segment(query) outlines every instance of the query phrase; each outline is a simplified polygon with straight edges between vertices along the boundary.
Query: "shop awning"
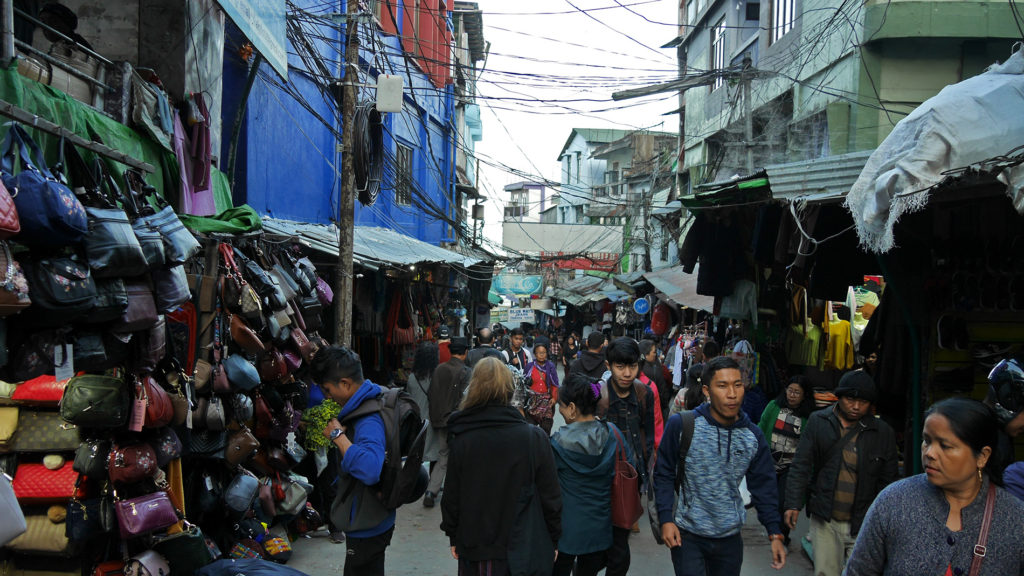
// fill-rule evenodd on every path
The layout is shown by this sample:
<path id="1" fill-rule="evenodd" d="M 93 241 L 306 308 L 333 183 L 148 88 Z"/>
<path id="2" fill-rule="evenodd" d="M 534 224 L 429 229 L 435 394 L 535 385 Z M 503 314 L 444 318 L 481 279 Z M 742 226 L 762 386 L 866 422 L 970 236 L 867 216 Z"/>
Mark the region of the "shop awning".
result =
<path id="1" fill-rule="evenodd" d="M 869 150 L 805 161 L 765 166 L 765 171 L 770 182 L 771 195 L 774 199 L 795 202 L 819 203 L 837 201 L 843 199 L 856 181 L 873 151 Z"/>
<path id="2" fill-rule="evenodd" d="M 423 263 L 444 263 L 468 267 L 485 260 L 478 257 L 463 255 L 419 240 L 392 230 L 378 227 L 354 226 L 353 254 L 355 263 L 374 269 L 381 265 L 408 266 Z M 264 217 L 263 222 L 264 229 L 267 233 L 294 237 L 316 250 L 334 256 L 338 256 L 338 227 L 304 223 Z"/>
<path id="3" fill-rule="evenodd" d="M 722 181 L 699 185 L 696 192 L 692 195 L 678 199 L 685 208 L 697 209 L 721 206 L 742 205 L 768 201 L 771 197 L 768 178 L 765 172 L 762 170 L 748 176 Z"/>
<path id="4" fill-rule="evenodd" d="M 587 303 L 607 299 L 615 302 L 630 295 L 616 286 L 613 280 L 594 276 L 584 276 L 573 280 L 561 287 L 553 288 L 551 296 L 575 306 L 581 306 Z"/>
<path id="5" fill-rule="evenodd" d="M 675 266 L 644 273 L 644 278 L 653 285 L 656 290 L 662 294 L 669 300 L 681 306 L 709 311 L 714 309 L 714 297 L 706 296 L 697 294 L 696 289 L 699 264 L 691 274 L 684 273 L 682 266 Z"/>

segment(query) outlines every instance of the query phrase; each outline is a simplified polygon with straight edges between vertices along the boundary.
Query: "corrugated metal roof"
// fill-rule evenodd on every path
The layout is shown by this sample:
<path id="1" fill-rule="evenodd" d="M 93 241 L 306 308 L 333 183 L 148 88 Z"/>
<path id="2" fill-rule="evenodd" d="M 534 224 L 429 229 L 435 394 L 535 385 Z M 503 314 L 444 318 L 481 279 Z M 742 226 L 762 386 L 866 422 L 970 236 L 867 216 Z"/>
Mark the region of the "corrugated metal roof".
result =
<path id="1" fill-rule="evenodd" d="M 580 306 L 588 302 L 597 301 L 608 299 L 614 302 L 628 296 L 626 292 L 618 288 L 611 279 L 593 276 L 584 276 L 569 281 L 562 287 L 553 288 L 551 296 L 575 306 Z"/>
<path id="2" fill-rule="evenodd" d="M 682 266 L 669 267 L 645 273 L 644 277 L 654 286 L 657 291 L 663 294 L 670 300 L 679 305 L 709 311 L 714 310 L 714 298 L 696 293 L 697 276 L 699 269 L 699 264 L 690 275 L 684 272 Z"/>
<path id="3" fill-rule="evenodd" d="M 863 170 L 868 158 L 873 151 L 869 150 L 805 161 L 766 166 L 765 170 L 768 175 L 773 198 L 791 201 L 801 199 L 819 202 L 843 198 L 849 191 Z"/>
<path id="4" fill-rule="evenodd" d="M 481 258 L 459 254 L 419 240 L 392 230 L 378 227 L 355 226 L 353 246 L 354 261 L 368 267 L 375 268 L 380 264 L 389 264 L 403 266 L 425 263 L 448 263 L 467 267 L 483 261 Z M 263 224 L 266 232 L 287 236 L 293 236 L 308 243 L 314 249 L 334 256 L 338 256 L 338 227 L 296 222 L 264 217 Z"/>

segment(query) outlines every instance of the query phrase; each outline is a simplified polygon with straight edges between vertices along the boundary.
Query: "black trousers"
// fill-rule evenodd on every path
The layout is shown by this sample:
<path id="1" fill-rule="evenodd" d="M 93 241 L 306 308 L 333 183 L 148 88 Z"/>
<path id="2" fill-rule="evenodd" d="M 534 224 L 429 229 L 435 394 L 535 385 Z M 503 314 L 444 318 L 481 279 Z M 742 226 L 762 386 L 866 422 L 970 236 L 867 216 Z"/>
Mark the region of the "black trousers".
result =
<path id="1" fill-rule="evenodd" d="M 570 576 L 573 572 L 573 568 L 575 563 L 575 576 L 595 576 L 606 566 L 608 551 L 602 551 L 579 555 L 564 554 L 560 551 L 557 559 L 554 565 L 552 576 Z"/>
<path id="2" fill-rule="evenodd" d="M 607 565 L 606 576 L 625 576 L 629 570 L 630 562 L 630 552 L 628 540 L 632 529 L 626 528 L 613 527 L 613 543 L 611 548 L 607 552 Z"/>
<path id="3" fill-rule="evenodd" d="M 379 535 L 367 538 L 354 538 L 349 536 L 346 541 L 347 550 L 343 576 L 383 576 L 385 572 L 385 550 L 390 545 L 394 530 L 394 526 L 387 531 Z"/>

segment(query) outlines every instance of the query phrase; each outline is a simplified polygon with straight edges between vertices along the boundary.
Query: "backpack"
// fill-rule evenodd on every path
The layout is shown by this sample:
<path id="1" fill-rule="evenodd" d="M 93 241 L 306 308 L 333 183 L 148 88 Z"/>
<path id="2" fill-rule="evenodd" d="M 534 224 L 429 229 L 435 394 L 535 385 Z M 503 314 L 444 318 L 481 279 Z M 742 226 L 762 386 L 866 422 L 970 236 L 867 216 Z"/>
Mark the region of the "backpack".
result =
<path id="1" fill-rule="evenodd" d="M 642 446 L 646 446 L 646 432 L 643 427 L 642 416 L 646 411 L 648 398 L 651 393 L 647 385 L 637 378 L 633 383 L 634 392 L 637 397 L 640 409 L 641 419 L 641 427 L 639 431 L 641 439 Z M 609 405 L 609 395 L 608 391 L 609 383 L 603 380 L 601 382 L 601 392 L 595 414 L 603 419 L 607 413 Z M 650 461 L 654 460 L 653 453 Z"/>
<path id="2" fill-rule="evenodd" d="M 427 483 L 423 478 L 426 474 L 422 465 L 426 436 L 430 426 L 429 421 L 421 417 L 418 406 L 408 392 L 401 388 L 384 389 L 378 397 L 366 400 L 342 420 L 342 424 L 350 423 L 364 416 L 379 412 L 384 423 L 385 431 L 385 457 L 376 493 L 383 506 L 390 510 L 419 499 L 426 491 Z"/>
<path id="3" fill-rule="evenodd" d="M 673 486 L 674 493 L 678 494 L 685 477 L 685 460 L 694 434 L 696 413 L 692 411 L 681 412 L 682 425 L 677 463 Z M 652 486 L 648 493 L 648 513 L 651 530 L 656 542 L 660 545 L 664 544 L 661 534 L 661 526 L 658 519 L 658 508 L 655 491 L 653 490 L 653 472 L 650 476 L 652 482 Z"/>

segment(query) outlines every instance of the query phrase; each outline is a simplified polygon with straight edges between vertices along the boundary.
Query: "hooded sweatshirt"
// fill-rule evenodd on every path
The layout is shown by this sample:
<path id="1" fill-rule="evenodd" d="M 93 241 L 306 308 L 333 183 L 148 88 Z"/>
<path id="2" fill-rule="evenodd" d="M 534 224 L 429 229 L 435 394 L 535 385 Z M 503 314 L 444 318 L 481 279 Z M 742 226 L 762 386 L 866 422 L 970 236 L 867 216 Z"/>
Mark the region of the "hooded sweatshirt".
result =
<path id="1" fill-rule="evenodd" d="M 738 488 L 744 476 L 760 521 L 771 534 L 781 534 L 775 471 L 769 448 L 762 432 L 741 410 L 739 420 L 728 426 L 721 425 L 711 416 L 709 403 L 696 408 L 694 433 L 685 462 L 685 477 L 681 497 L 676 501 L 673 486 L 682 428 L 681 416 L 677 414 L 669 418 L 655 464 L 654 483 L 660 524 L 673 521 L 682 530 L 702 537 L 720 538 L 737 534 L 745 522 L 747 514 Z"/>
<path id="2" fill-rule="evenodd" d="M 347 426 L 347 433 L 352 443 L 341 460 L 337 491 L 338 496 L 331 508 L 331 518 L 337 528 L 353 538 L 366 538 L 382 534 L 394 526 L 396 517 L 396 510 L 387 510 L 373 492 L 379 481 L 384 462 L 386 444 L 384 422 L 378 412 L 358 418 Z M 363 384 L 344 405 L 337 417 L 341 422 L 365 401 L 381 394 L 381 387 L 366 379 Z"/>
<path id="3" fill-rule="evenodd" d="M 579 358 L 573 362 L 570 368 L 570 373 L 582 373 L 599 380 L 607 369 L 603 352 L 593 352 L 589 350 L 584 350 Z"/>
<path id="4" fill-rule="evenodd" d="M 562 536 L 558 543 L 558 550 L 562 553 L 578 555 L 607 550 L 612 544 L 612 531 L 610 506 L 612 480 L 614 474 L 618 442 L 612 430 L 619 430 L 612 424 L 594 420 L 569 424 L 558 429 L 551 439 L 559 481 L 562 491 Z M 632 451 L 627 442 L 623 442 L 627 460 L 632 461 Z"/>

